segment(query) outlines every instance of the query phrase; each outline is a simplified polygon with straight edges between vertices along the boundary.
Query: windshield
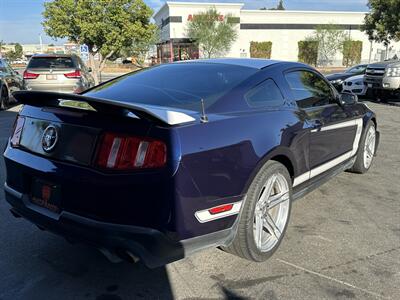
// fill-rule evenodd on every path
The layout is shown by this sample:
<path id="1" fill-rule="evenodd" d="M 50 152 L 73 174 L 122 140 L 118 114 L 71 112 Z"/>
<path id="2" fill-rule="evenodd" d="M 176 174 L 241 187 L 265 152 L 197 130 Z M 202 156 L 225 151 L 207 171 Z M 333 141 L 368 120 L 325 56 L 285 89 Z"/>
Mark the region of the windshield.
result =
<path id="1" fill-rule="evenodd" d="M 56 69 L 68 69 L 75 68 L 75 65 L 73 60 L 72 57 L 32 57 L 29 63 L 27 68 L 36 68 L 51 69 L 49 68 Z"/>
<path id="2" fill-rule="evenodd" d="M 358 74 L 365 72 L 365 71 L 367 67 L 367 65 L 357 65 L 359 66 L 355 66 L 350 68 L 345 71 L 345 73 L 349 73 Z"/>
<path id="3" fill-rule="evenodd" d="M 221 97 L 247 78 L 257 72 L 257 69 L 239 66 L 224 64 L 201 63 L 177 63 L 161 65 L 142 70 L 116 79 L 94 88 L 84 95 L 127 102 L 182 108 L 183 109 L 199 110 L 199 104 L 201 99 L 203 99 L 206 107 L 209 107 Z"/>

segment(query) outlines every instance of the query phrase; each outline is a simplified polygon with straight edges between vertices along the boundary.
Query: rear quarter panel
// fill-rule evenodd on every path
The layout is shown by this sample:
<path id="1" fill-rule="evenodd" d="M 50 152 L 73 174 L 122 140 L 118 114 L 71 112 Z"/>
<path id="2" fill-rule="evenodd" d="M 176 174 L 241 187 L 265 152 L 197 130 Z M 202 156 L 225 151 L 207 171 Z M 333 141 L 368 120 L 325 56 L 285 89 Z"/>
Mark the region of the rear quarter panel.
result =
<path id="1" fill-rule="evenodd" d="M 182 236 L 198 235 L 231 227 L 237 216 L 225 218 L 207 223 L 200 224 L 194 216 L 196 211 L 226 203 L 230 203 L 242 200 L 252 179 L 264 162 L 275 155 L 285 155 L 293 164 L 294 173 L 299 174 L 306 171 L 308 160 L 308 134 L 303 131 L 303 124 L 292 109 L 281 109 L 279 110 L 267 110 L 256 112 L 249 112 L 226 115 L 215 120 L 210 115 L 210 122 L 193 126 L 183 127 L 177 130 L 181 145 L 181 164 L 175 178 L 176 182 L 177 197 L 174 208 L 178 231 L 184 228 L 185 232 L 181 232 Z"/>

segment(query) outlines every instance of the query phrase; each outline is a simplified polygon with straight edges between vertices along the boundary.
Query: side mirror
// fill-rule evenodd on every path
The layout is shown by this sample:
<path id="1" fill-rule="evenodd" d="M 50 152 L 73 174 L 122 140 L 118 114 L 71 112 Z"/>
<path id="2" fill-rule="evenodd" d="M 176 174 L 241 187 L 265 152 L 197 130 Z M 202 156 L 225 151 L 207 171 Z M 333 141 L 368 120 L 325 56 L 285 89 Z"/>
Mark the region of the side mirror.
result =
<path id="1" fill-rule="evenodd" d="M 88 67 L 88 72 L 92 72 L 92 68 L 90 67 Z"/>
<path id="2" fill-rule="evenodd" d="M 343 106 L 344 105 L 350 105 L 354 104 L 358 102 L 358 96 L 354 94 L 350 93 L 341 93 L 339 96 L 339 104 Z"/>

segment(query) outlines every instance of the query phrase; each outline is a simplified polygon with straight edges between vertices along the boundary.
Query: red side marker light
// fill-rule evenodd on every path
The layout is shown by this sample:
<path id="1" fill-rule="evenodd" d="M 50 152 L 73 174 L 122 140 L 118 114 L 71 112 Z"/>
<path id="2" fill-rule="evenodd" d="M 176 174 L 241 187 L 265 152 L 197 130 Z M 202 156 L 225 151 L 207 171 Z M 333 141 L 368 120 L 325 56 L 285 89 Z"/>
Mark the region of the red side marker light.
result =
<path id="1" fill-rule="evenodd" d="M 233 206 L 233 204 L 227 204 L 219 206 L 209 209 L 210 210 L 208 210 L 210 214 L 214 215 L 217 214 L 224 212 L 226 212 L 232 210 Z"/>

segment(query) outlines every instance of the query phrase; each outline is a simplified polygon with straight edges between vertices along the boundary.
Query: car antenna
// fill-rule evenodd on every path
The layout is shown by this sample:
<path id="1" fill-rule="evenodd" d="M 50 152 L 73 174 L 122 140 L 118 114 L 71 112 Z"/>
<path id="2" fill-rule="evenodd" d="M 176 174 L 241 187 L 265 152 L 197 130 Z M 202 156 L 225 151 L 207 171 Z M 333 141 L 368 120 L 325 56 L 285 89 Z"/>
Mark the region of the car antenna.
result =
<path id="1" fill-rule="evenodd" d="M 204 100 L 202 98 L 201 101 L 201 108 L 202 110 L 200 118 L 201 123 L 206 123 L 208 122 L 208 118 L 205 112 Z"/>

